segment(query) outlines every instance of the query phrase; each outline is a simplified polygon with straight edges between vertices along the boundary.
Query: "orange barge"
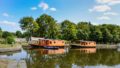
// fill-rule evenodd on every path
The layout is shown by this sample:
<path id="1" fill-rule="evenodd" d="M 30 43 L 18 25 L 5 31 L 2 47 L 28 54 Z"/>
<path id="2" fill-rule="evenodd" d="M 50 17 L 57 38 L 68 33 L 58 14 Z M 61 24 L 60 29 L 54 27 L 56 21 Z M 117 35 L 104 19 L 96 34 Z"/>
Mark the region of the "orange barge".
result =
<path id="1" fill-rule="evenodd" d="M 45 48 L 55 48 L 64 47 L 65 45 L 65 44 L 64 40 L 55 40 L 51 39 L 37 38 L 33 38 L 32 41 L 31 40 L 29 44 L 33 46 L 36 46 L 37 48 L 37 46 Z"/>
<path id="2" fill-rule="evenodd" d="M 95 48 L 96 46 L 96 42 L 92 41 L 84 41 L 78 40 L 80 41 L 76 41 L 75 44 L 70 45 L 74 48 Z"/>

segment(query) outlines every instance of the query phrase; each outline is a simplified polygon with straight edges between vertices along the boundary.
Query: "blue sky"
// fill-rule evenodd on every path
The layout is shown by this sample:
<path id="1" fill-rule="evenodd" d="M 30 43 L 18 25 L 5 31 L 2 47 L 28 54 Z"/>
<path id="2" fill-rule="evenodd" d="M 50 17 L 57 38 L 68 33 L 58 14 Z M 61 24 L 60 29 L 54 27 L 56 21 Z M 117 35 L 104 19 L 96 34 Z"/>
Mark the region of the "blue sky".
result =
<path id="1" fill-rule="evenodd" d="M 0 26 L 3 30 L 8 31 L 15 32 L 17 30 L 21 30 L 18 23 L 21 18 L 25 16 L 32 16 L 36 19 L 38 17 L 42 14 L 45 13 L 50 15 L 56 19 L 59 23 L 67 19 L 74 22 L 74 23 L 78 23 L 80 21 L 90 21 L 91 23 L 96 25 L 105 23 L 108 24 L 116 24 L 120 25 L 120 7 L 120 0 L 0 0 Z"/>

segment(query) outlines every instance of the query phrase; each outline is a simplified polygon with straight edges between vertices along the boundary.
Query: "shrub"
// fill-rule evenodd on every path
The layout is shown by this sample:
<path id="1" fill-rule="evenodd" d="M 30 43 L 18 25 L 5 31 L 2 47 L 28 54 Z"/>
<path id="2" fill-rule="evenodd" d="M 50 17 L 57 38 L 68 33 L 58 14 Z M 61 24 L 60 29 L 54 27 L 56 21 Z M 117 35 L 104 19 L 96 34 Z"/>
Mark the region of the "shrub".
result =
<path id="1" fill-rule="evenodd" d="M 2 37 L 5 38 L 7 38 L 9 36 L 14 36 L 12 33 L 5 31 L 2 33 Z"/>
<path id="2" fill-rule="evenodd" d="M 13 36 L 9 36 L 6 38 L 6 42 L 9 44 L 15 43 L 15 40 Z"/>

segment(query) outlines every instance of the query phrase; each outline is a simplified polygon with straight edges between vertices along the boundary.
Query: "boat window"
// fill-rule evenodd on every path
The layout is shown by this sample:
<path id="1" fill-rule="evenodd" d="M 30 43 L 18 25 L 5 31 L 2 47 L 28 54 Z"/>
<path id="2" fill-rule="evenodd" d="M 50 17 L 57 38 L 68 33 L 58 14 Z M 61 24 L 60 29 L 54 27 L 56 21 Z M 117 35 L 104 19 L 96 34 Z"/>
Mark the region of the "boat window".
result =
<path id="1" fill-rule="evenodd" d="M 54 43 L 56 43 L 55 40 Z"/>
<path id="2" fill-rule="evenodd" d="M 52 44 L 51 40 L 50 43 L 51 44 Z"/>

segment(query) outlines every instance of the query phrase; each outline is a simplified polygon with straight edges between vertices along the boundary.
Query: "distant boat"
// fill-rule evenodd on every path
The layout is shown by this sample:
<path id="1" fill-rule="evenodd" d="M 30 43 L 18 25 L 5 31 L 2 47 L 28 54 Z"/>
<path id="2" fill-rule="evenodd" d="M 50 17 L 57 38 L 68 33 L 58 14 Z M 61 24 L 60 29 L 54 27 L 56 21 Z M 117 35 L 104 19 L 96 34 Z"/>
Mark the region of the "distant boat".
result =
<path id="1" fill-rule="evenodd" d="M 48 49 L 55 49 L 60 48 L 65 46 L 65 44 L 64 40 L 58 40 L 48 39 L 35 37 L 32 37 L 31 41 L 29 43 L 31 46 L 36 47 L 42 47 Z"/>
<path id="2" fill-rule="evenodd" d="M 74 48 L 95 48 L 96 46 L 96 42 L 92 41 L 83 41 L 79 40 L 75 42 L 76 43 L 71 45 L 73 49 Z"/>

